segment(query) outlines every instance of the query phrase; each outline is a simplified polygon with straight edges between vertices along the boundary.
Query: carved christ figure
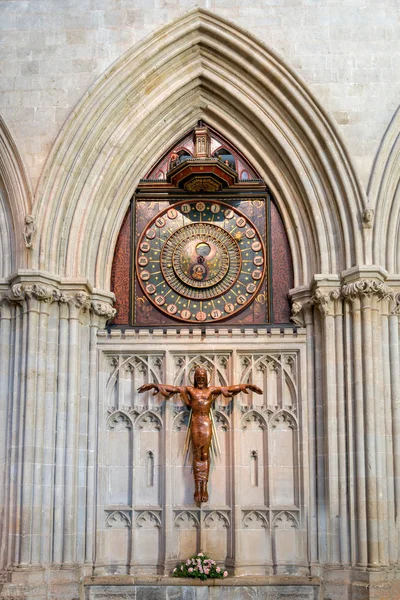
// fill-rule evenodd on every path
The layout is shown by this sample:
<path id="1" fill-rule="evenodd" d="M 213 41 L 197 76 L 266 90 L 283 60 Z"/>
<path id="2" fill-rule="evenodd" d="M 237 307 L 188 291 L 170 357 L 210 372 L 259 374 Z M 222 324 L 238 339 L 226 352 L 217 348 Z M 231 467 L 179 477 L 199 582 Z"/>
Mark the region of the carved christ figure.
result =
<path id="1" fill-rule="evenodd" d="M 213 386 L 207 387 L 207 373 L 204 368 L 196 367 L 194 374 L 194 386 L 174 386 L 162 384 L 147 384 L 142 386 L 137 390 L 140 393 L 154 389 L 153 396 L 160 392 L 164 398 L 168 399 L 179 392 L 184 402 L 192 409 L 192 415 L 190 431 L 193 453 L 193 467 L 195 486 L 194 501 L 199 503 L 208 501 L 208 492 L 207 488 L 210 465 L 210 448 L 212 436 L 212 424 L 210 416 L 212 405 L 218 396 L 222 395 L 230 401 L 233 397 L 241 392 L 247 393 L 251 391 L 259 394 L 263 393 L 259 387 L 251 384 L 243 384 L 228 386 Z"/>

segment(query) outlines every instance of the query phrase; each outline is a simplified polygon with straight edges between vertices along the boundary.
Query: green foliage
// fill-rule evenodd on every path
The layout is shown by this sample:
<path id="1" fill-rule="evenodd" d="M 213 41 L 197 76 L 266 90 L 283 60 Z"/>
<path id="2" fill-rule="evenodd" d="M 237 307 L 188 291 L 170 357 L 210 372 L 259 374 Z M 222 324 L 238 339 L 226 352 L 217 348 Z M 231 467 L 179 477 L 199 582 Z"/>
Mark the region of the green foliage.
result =
<path id="1" fill-rule="evenodd" d="M 172 576 L 174 577 L 197 578 L 201 580 L 206 580 L 212 578 L 223 578 L 228 576 L 228 574 L 224 567 L 221 567 L 217 565 L 216 561 L 212 560 L 207 554 L 201 552 L 194 555 L 185 561 L 179 564 L 173 571 Z"/>

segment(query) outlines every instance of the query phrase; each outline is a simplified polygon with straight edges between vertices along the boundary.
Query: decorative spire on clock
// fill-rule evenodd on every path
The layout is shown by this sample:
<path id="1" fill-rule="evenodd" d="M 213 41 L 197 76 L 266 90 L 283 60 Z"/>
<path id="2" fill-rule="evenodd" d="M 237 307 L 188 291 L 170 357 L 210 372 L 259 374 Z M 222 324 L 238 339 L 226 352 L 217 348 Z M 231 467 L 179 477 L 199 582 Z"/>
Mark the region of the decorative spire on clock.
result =
<path id="1" fill-rule="evenodd" d="M 209 158 L 211 155 L 211 138 L 210 133 L 207 127 L 201 124 L 201 121 L 198 127 L 195 128 L 194 133 L 195 142 L 194 146 L 195 150 L 195 158 Z"/>

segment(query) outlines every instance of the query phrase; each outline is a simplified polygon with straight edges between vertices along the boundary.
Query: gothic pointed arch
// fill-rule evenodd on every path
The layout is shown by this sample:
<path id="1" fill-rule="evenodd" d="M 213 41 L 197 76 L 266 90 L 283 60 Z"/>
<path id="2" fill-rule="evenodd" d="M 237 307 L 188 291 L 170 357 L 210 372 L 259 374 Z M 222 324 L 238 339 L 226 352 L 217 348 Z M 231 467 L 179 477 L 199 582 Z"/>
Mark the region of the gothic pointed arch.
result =
<path id="1" fill-rule="evenodd" d="M 32 194 L 31 185 L 15 142 L 3 119 L 0 116 L 0 277 L 5 277 L 13 272 L 19 267 L 24 267 L 28 266 L 23 237 L 25 216 L 30 214 L 31 210 Z"/>
<path id="2" fill-rule="evenodd" d="M 34 266 L 54 272 L 64 277 L 85 278 L 97 289 L 109 290 L 113 251 L 130 200 L 139 180 L 176 139 L 202 118 L 225 135 L 248 159 L 268 183 L 277 201 L 288 232 L 294 263 L 295 286 L 308 285 L 314 273 L 335 273 L 363 261 L 360 236 L 355 235 L 366 201 L 347 154 L 333 124 L 301 80 L 272 52 L 247 32 L 204 10 L 196 9 L 149 36 L 114 63 L 91 88 L 75 109 L 61 132 L 49 158 L 39 186 L 37 217 L 41 233 Z"/>
<path id="3" fill-rule="evenodd" d="M 370 180 L 368 191 L 370 206 L 375 212 L 373 231 L 373 263 L 383 266 L 391 273 L 399 272 L 400 266 L 400 142 L 400 107 L 398 107 L 384 136 L 379 150 L 376 157 Z"/>

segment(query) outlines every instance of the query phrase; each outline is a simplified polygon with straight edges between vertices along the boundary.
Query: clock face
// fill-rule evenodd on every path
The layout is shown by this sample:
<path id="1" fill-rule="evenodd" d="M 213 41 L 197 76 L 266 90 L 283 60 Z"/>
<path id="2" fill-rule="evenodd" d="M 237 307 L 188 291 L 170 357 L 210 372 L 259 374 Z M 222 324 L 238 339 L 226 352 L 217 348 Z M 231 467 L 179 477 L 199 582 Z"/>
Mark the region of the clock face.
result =
<path id="1" fill-rule="evenodd" d="M 136 258 L 137 276 L 141 287 L 148 300 L 168 316 L 191 323 L 214 322 L 233 316 L 254 300 L 265 276 L 266 260 L 264 244 L 258 231 L 250 220 L 233 206 L 213 200 L 207 201 L 192 200 L 179 202 L 161 211 L 144 229 L 138 242 Z"/>

